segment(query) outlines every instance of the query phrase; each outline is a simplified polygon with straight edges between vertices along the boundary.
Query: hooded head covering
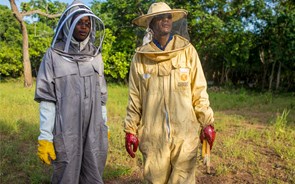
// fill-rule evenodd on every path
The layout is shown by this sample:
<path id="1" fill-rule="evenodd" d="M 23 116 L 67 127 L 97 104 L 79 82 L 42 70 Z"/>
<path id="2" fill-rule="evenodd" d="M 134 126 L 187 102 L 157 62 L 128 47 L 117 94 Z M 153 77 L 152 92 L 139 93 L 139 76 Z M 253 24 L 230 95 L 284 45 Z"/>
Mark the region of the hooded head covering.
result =
<path id="1" fill-rule="evenodd" d="M 166 3 L 162 2 L 157 2 L 159 3 L 153 3 L 149 8 L 147 14 L 143 15 L 140 16 L 134 19 L 133 19 L 132 23 L 133 23 L 141 27 L 145 27 L 145 28 L 149 27 L 149 25 L 151 21 L 154 16 L 162 14 L 166 14 L 168 13 L 172 15 L 172 21 L 174 22 L 186 16 L 187 15 L 187 11 L 182 9 L 174 9 L 172 10 Z"/>
<path id="2" fill-rule="evenodd" d="M 89 7 L 77 0 L 75 0 L 72 4 L 68 6 L 66 10 L 63 13 L 58 23 L 54 37 L 51 46 L 54 50 L 61 54 L 65 56 L 82 55 L 95 56 L 101 51 L 101 47 L 103 42 L 104 34 L 104 24 L 101 19 L 96 16 L 90 9 Z M 89 17 L 91 24 L 90 32 L 87 38 L 81 42 L 78 42 L 73 36 L 74 30 L 77 23 L 84 17 Z"/>
<path id="3" fill-rule="evenodd" d="M 141 28 L 146 28 L 145 31 L 143 39 L 142 36 L 138 36 L 139 40 L 137 42 L 138 45 L 146 45 L 150 43 L 153 39 L 153 35 L 154 33 L 152 29 L 150 28 L 150 24 L 154 17 L 164 14 L 171 14 L 172 18 L 173 25 L 172 26 L 171 35 L 177 35 L 187 40 L 185 45 L 189 44 L 189 36 L 187 28 L 187 11 L 183 9 L 171 9 L 166 3 L 162 2 L 157 2 L 159 3 L 153 3 L 149 8 L 147 14 L 142 15 L 132 20 L 132 24 L 133 23 Z M 138 35 L 142 35 L 143 30 L 142 32 L 139 28 L 138 31 Z M 183 44 L 178 45 L 182 47 L 183 47 Z M 136 52 L 139 52 L 138 48 Z M 176 48 L 172 49 L 175 50 Z"/>

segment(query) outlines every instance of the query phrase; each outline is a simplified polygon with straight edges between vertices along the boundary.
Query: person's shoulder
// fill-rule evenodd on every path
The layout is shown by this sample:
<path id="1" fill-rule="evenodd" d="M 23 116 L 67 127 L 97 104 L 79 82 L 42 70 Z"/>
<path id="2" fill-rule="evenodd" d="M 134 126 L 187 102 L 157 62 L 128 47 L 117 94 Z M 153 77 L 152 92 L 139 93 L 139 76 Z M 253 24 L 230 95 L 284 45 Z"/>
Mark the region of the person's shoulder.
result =
<path id="1" fill-rule="evenodd" d="M 47 58 L 51 58 L 52 54 L 52 48 L 50 47 L 48 48 L 47 49 L 43 57 L 43 61 L 44 59 L 45 61 L 49 59 Z"/>
<path id="2" fill-rule="evenodd" d="M 148 52 L 154 52 L 155 50 L 151 45 L 149 42 L 148 44 L 147 44 L 137 47 L 135 51 L 136 51 L 136 55 L 137 54 Z"/>
<path id="3" fill-rule="evenodd" d="M 140 53 L 136 52 L 133 54 L 132 61 L 132 62 L 136 62 L 138 59 L 140 55 Z"/>
<path id="4" fill-rule="evenodd" d="M 52 64 L 53 62 L 53 60 L 58 60 L 56 59 L 60 56 L 59 55 L 55 50 L 54 48 L 50 47 L 48 48 L 47 49 L 43 57 L 43 62 Z"/>
<path id="5" fill-rule="evenodd" d="M 63 50 L 65 46 L 65 42 L 61 40 L 59 40 L 54 44 L 53 48 L 57 49 L 58 50 Z"/>
<path id="6" fill-rule="evenodd" d="M 186 44 L 190 44 L 190 41 L 186 38 L 176 34 L 174 35 L 173 36 L 174 41 L 180 42 L 181 43 L 182 42 Z"/>
<path id="7" fill-rule="evenodd" d="M 175 47 L 175 49 L 182 49 L 180 48 L 184 49 L 188 49 L 192 46 L 189 40 L 179 35 L 174 35 L 173 38 L 173 44 Z"/>

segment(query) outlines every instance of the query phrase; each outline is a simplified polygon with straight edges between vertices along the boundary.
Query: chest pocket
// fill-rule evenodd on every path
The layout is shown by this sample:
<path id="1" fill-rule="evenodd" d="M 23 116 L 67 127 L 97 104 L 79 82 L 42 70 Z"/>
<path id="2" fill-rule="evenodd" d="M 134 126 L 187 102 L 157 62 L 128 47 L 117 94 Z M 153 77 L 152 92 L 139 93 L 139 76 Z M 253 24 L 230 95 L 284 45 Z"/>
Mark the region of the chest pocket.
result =
<path id="1" fill-rule="evenodd" d="M 188 91 L 190 90 L 191 78 L 191 66 L 186 62 L 185 58 L 180 57 L 172 60 L 172 67 L 173 65 L 172 72 L 172 82 L 173 90 L 177 91 L 181 91 L 183 92 Z"/>
<path id="2" fill-rule="evenodd" d="M 140 77 L 140 81 L 141 89 L 144 93 L 153 94 L 155 94 L 159 92 L 159 81 L 157 69 L 157 65 L 152 63 L 138 63 L 138 73 Z"/>
<path id="3" fill-rule="evenodd" d="M 78 67 L 76 62 L 70 61 L 67 60 L 62 57 L 59 58 L 61 59 L 56 59 L 54 63 L 53 61 L 54 67 L 54 77 L 56 89 L 56 94 L 57 98 L 72 97 L 77 94 L 79 94 L 79 87 L 80 89 L 79 82 L 79 72 Z"/>
<path id="4" fill-rule="evenodd" d="M 54 74 L 55 78 L 61 78 L 69 75 L 73 75 L 78 74 L 78 70 L 77 63 L 69 60 L 69 61 L 61 57 L 61 59 L 57 59 L 55 60 L 57 61 L 53 62 L 54 66 Z"/>

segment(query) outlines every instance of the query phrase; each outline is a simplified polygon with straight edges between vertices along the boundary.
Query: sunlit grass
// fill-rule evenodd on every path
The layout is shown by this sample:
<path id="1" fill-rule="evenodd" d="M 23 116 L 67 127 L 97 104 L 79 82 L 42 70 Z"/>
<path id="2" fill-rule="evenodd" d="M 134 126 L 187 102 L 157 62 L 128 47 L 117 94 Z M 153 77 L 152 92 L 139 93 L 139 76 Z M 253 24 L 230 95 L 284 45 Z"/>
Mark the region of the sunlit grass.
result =
<path id="1" fill-rule="evenodd" d="M 270 93 L 254 93 L 243 90 L 237 91 L 227 91 L 215 92 L 209 91 L 211 103 L 215 113 L 215 128 L 217 132 L 216 139 L 212 152 L 212 166 L 216 171 L 215 175 L 223 177 L 241 172 L 245 172 L 250 173 L 253 178 L 264 183 L 274 183 L 295 182 L 295 144 L 294 121 L 295 117 L 294 110 L 294 95 L 274 95 Z M 49 183 L 51 174 L 52 168 L 44 165 L 40 162 L 36 154 L 37 148 L 37 138 L 39 134 L 39 113 L 38 104 L 34 100 L 34 88 L 29 89 L 23 88 L 22 82 L 15 81 L 0 83 L 0 134 L 1 138 L 0 147 L 1 160 L 0 173 L 2 183 Z M 109 150 L 106 168 L 104 174 L 104 179 L 114 179 L 129 176 L 136 172 L 141 172 L 140 168 L 142 165 L 142 157 L 139 151 L 138 151 L 135 159 L 130 158 L 125 150 L 125 144 L 123 128 L 123 123 L 126 113 L 126 108 L 128 100 L 128 90 L 127 86 L 113 84 L 109 84 L 108 89 L 109 93 L 107 106 L 108 112 L 108 124 L 110 132 Z M 276 178 L 267 179 L 269 172 L 265 167 L 265 165 L 283 170 L 287 181 Z M 259 117 L 266 116 L 258 120 L 253 114 Z M 268 160 L 273 157 L 275 160 Z"/>
<path id="2" fill-rule="evenodd" d="M 285 169 L 283 173 L 288 181 L 294 182 L 295 162 L 295 142 L 294 144 L 295 133 L 292 122 L 288 122 L 288 115 L 290 115 L 289 110 L 284 110 L 280 113 L 276 113 L 277 117 L 268 122 L 265 122 L 268 126 L 263 125 L 253 119 L 237 115 L 228 115 L 218 112 L 215 114 L 216 120 L 215 120 L 217 132 L 215 147 L 214 145 L 212 160 L 216 162 L 215 169 L 216 167 L 216 175 L 220 176 L 224 176 L 230 173 L 244 172 L 251 173 L 252 176 L 258 180 L 262 178 L 267 178 L 269 175 L 269 170 Z M 278 178 L 274 178 L 262 181 L 267 182 L 284 183 L 286 182 Z M 266 164 L 269 168 L 265 168 Z"/>

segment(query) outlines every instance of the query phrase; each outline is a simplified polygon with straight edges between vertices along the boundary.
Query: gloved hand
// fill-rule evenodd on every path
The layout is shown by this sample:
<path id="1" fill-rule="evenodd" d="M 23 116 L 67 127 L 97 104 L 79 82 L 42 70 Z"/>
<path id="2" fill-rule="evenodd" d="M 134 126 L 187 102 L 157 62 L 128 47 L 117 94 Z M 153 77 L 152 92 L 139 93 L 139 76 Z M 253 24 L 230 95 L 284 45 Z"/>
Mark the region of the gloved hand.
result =
<path id="1" fill-rule="evenodd" d="M 202 143 L 204 139 L 207 140 L 210 145 L 210 150 L 212 149 L 213 143 L 214 142 L 216 133 L 213 126 L 211 125 L 210 125 L 206 126 L 206 127 L 202 129 L 200 136 L 200 139 Z"/>
<path id="2" fill-rule="evenodd" d="M 45 140 L 38 140 L 38 155 L 41 160 L 45 163 L 49 165 L 51 165 L 51 161 L 56 159 L 56 156 L 53 144 L 52 142 Z"/>
<path id="3" fill-rule="evenodd" d="M 125 147 L 130 156 L 133 158 L 135 157 L 135 153 L 137 150 L 139 142 L 138 138 L 134 135 L 130 133 L 126 133 L 125 140 Z M 133 150 L 132 148 L 133 146 Z"/>

